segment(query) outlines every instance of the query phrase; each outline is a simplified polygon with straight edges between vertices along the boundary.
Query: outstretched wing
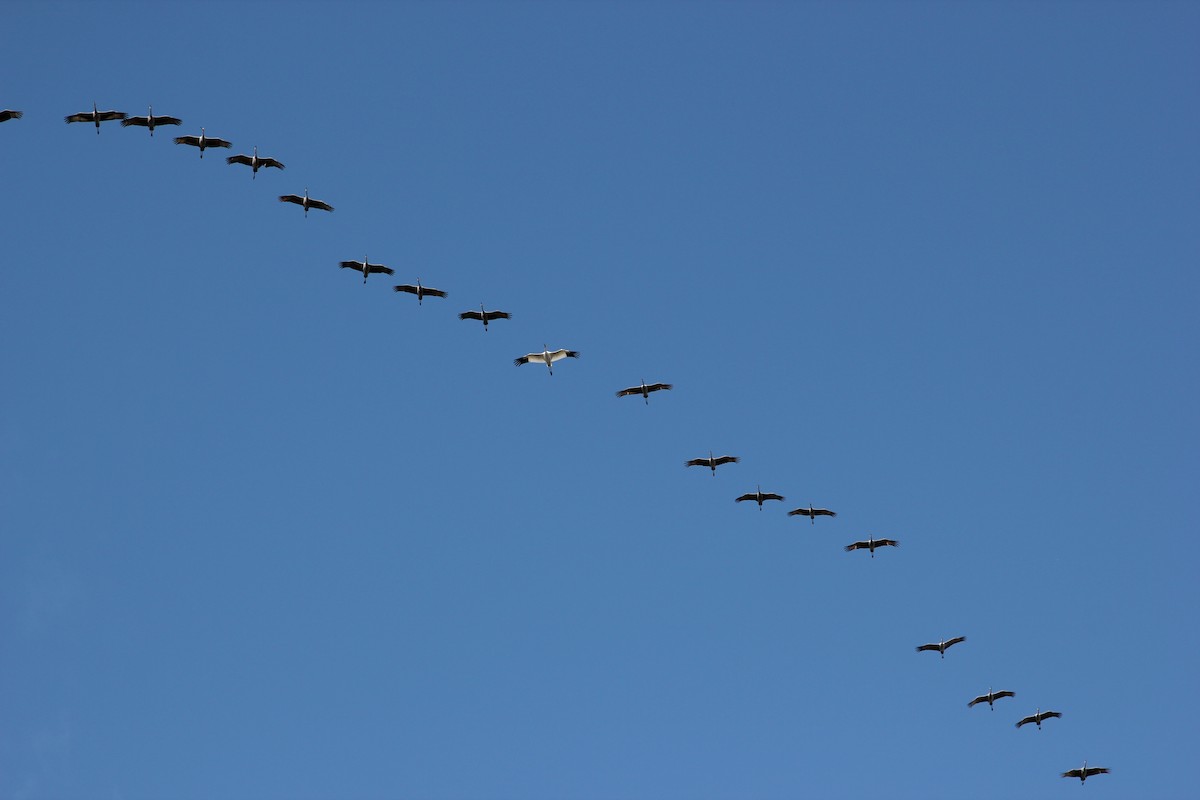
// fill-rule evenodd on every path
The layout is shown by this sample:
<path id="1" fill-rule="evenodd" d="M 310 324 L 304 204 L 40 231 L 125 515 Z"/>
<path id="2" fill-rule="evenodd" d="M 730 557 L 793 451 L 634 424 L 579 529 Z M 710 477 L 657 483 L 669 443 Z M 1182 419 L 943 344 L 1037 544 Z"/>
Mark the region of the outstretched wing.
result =
<path id="1" fill-rule="evenodd" d="M 993 694 L 993 699 L 998 699 L 1008 697 L 1015 697 L 1015 693 L 1011 691 L 1001 691 Z"/>
<path id="2" fill-rule="evenodd" d="M 192 135 L 186 135 L 184 136 L 174 137 L 174 144 L 184 144 L 198 147 L 200 143 L 199 137 Z"/>
<path id="3" fill-rule="evenodd" d="M 798 508 L 788 512 L 788 516 L 792 516 L 801 515 L 808 517 L 812 517 L 817 513 L 815 510 L 811 511 L 807 508 Z"/>
<path id="4" fill-rule="evenodd" d="M 1109 768 L 1090 767 L 1086 771 L 1086 775 L 1089 776 L 1097 774 L 1107 774 L 1110 772 Z"/>
<path id="5" fill-rule="evenodd" d="M 149 118 L 138 116 L 136 117 L 129 117 L 121 121 L 121 125 L 124 127 L 135 126 L 141 126 L 145 127 L 149 125 Z"/>
<path id="6" fill-rule="evenodd" d="M 740 460 L 739 457 L 727 456 L 721 456 L 713 460 L 713 464 L 718 466 L 723 464 L 730 463 L 736 463 Z"/>
<path id="7" fill-rule="evenodd" d="M 92 112 L 82 112 L 70 115 L 69 115 L 64 118 L 66 123 L 87 122 L 92 121 Z"/>
<path id="8" fill-rule="evenodd" d="M 347 268 L 356 270 L 361 272 L 363 266 L 362 262 L 350 261 L 340 261 L 340 268 Z"/>
<path id="9" fill-rule="evenodd" d="M 550 352 L 550 362 L 552 363 L 565 358 L 578 358 L 579 354 L 578 351 L 563 349 L 558 349 L 560 350 Z"/>
<path id="10" fill-rule="evenodd" d="M 383 265 L 375 264 L 368 264 L 367 268 L 369 273 L 390 275 L 394 274 L 394 270 Z"/>
<path id="11" fill-rule="evenodd" d="M 948 648 L 953 645 L 965 641 L 966 637 L 964 636 L 959 636 L 946 641 L 944 644 L 944 648 Z M 896 546 L 898 544 L 893 540 L 884 539 L 876 543 L 876 545 L 885 544 L 892 546 Z"/>
<path id="12" fill-rule="evenodd" d="M 417 292 L 417 287 L 414 285 L 393 285 L 393 291 L 398 292 L 403 292 L 413 294 L 415 295 Z"/>
<path id="13" fill-rule="evenodd" d="M 1042 720 L 1053 718 L 1061 718 L 1062 716 L 1061 712 L 1050 711 L 1042 712 L 1041 715 Z"/>
<path id="14" fill-rule="evenodd" d="M 773 493 L 763 493 L 761 496 L 763 500 L 775 500 L 782 501 L 785 499 L 783 496 Z"/>
<path id="15" fill-rule="evenodd" d="M 0 122 L 7 121 L 13 119 L 19 119 L 23 117 L 23 112 L 15 110 L 7 109 L 5 110 L 0 110 Z"/>
<path id="16" fill-rule="evenodd" d="M 1037 721 L 1036 716 L 1031 715 L 1022 719 L 1015 724 L 1015 727 L 1019 729 L 1021 727 L 1026 724 L 1035 722 Z"/>
<path id="17" fill-rule="evenodd" d="M 241 164 L 249 166 L 253 165 L 252 157 L 242 154 L 231 156 L 226 158 L 227 164 Z"/>
<path id="18" fill-rule="evenodd" d="M 465 320 L 469 319 L 478 321 L 482 321 L 484 318 L 481 312 L 469 311 L 465 312 L 461 312 L 459 315 L 460 320 Z"/>
<path id="19" fill-rule="evenodd" d="M 968 706 L 971 707 L 979 703 L 988 701 L 988 695 L 983 695 L 975 698 L 968 703 Z"/>
<path id="20" fill-rule="evenodd" d="M 926 644 L 916 647 L 916 652 L 929 651 L 937 651 L 940 649 L 938 644 L 934 643 Z M 868 543 L 862 542 L 857 542 L 855 546 L 866 547 Z M 847 547 L 848 550 L 853 548 Z"/>
<path id="21" fill-rule="evenodd" d="M 514 365 L 519 366 L 532 362 L 541 363 L 545 363 L 545 356 L 541 353 L 531 353 L 524 356 L 514 359 Z"/>
<path id="22" fill-rule="evenodd" d="M 105 121 L 124 120 L 127 115 L 125 112 L 112 111 L 99 112 L 96 116 L 101 121 Z"/>
<path id="23" fill-rule="evenodd" d="M 489 321 L 497 319 L 510 319 L 512 314 L 502 311 L 487 311 L 484 316 Z"/>
<path id="24" fill-rule="evenodd" d="M 153 117 L 154 124 L 157 126 L 164 125 L 181 125 L 182 123 L 181 119 L 175 117 L 163 115 L 165 116 L 157 116 Z"/>
<path id="25" fill-rule="evenodd" d="M 206 147 L 221 148 L 231 148 L 231 144 L 228 140 L 212 137 L 205 137 L 205 143 Z"/>
<path id="26" fill-rule="evenodd" d="M 633 395 L 640 394 L 642 390 L 640 386 L 636 387 L 630 387 L 616 392 L 616 397 L 621 397 Z"/>
<path id="27" fill-rule="evenodd" d="M 326 203 L 321 201 L 313 200 L 310 197 L 309 203 L 309 207 L 332 212 L 334 210 L 332 206 Z"/>
<path id="28" fill-rule="evenodd" d="M 1083 769 L 1077 768 L 1061 773 L 1061 777 L 1081 778 L 1083 774 Z"/>
<path id="29" fill-rule="evenodd" d="M 657 383 L 646 386 L 646 390 L 650 392 L 654 392 L 664 390 L 669 390 L 673 389 L 673 385 L 665 383 Z"/>
<path id="30" fill-rule="evenodd" d="M 751 500 L 757 500 L 757 494 L 749 493 L 735 498 L 735 502 L 741 502 Z"/>
<path id="31" fill-rule="evenodd" d="M 447 292 L 440 290 L 436 289 L 432 289 L 428 287 L 423 287 L 422 291 L 424 295 L 436 297 L 443 298 L 447 296 Z"/>
<path id="32" fill-rule="evenodd" d="M 293 203 L 299 205 L 303 205 L 304 201 L 302 197 L 292 194 L 287 195 L 279 196 L 280 203 L 281 202 Z M 178 138 L 175 143 L 180 143 Z"/>
<path id="33" fill-rule="evenodd" d="M 260 160 L 260 167 L 264 168 L 269 167 L 280 169 L 285 169 L 284 164 L 272 158 L 264 158 Z"/>

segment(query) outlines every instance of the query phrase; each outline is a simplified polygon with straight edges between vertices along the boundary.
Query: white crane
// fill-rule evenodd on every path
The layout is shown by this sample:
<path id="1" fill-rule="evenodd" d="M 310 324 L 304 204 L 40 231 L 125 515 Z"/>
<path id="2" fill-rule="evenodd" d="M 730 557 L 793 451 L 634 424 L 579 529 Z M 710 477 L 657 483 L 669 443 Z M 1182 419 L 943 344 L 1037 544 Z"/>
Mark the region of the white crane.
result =
<path id="1" fill-rule="evenodd" d="M 215 137 L 206 137 L 205 128 L 202 127 L 202 132 L 200 136 L 193 136 L 189 135 L 177 137 L 174 140 L 175 144 L 182 144 L 198 147 L 200 152 L 200 158 L 203 158 L 204 150 L 208 148 L 231 148 L 231 144 L 229 141 Z"/>
<path id="2" fill-rule="evenodd" d="M 257 146 L 254 146 L 252 156 L 248 156 L 244 154 L 239 154 L 232 156 L 226 158 L 227 164 L 243 164 L 251 167 L 252 171 L 252 179 L 256 178 L 257 171 L 261 168 L 271 168 L 284 169 L 284 165 L 275 159 L 271 158 L 259 158 L 257 151 Z"/>
<path id="3" fill-rule="evenodd" d="M 819 508 L 815 508 L 810 504 L 808 508 L 801 507 L 788 512 L 788 516 L 804 516 L 809 517 L 812 524 L 815 524 L 815 520 L 816 516 L 823 516 L 836 517 L 836 512 L 827 509 Z"/>
<path id="4" fill-rule="evenodd" d="M 563 349 L 550 352 L 544 344 L 544 350 L 539 353 L 531 353 L 514 359 L 514 365 L 519 366 L 530 362 L 545 363 L 547 366 L 551 376 L 553 375 L 552 363 L 565 358 L 579 358 L 578 351 Z"/>
<path id="5" fill-rule="evenodd" d="M 1081 768 L 1074 769 L 1061 773 L 1061 777 L 1066 778 L 1079 778 L 1081 781 L 1081 785 L 1086 782 L 1087 777 L 1099 774 L 1110 774 L 1110 769 L 1101 767 L 1094 767 L 1088 768 L 1086 759 Z"/>
<path id="6" fill-rule="evenodd" d="M 643 396 L 648 406 L 648 398 L 650 393 L 665 390 L 672 390 L 674 385 L 665 383 L 656 383 L 648 385 L 642 380 L 639 386 L 634 386 L 618 391 L 615 396 L 620 397 L 638 395 Z"/>
<path id="7" fill-rule="evenodd" d="M 148 116 L 141 116 L 127 117 L 120 122 L 123 127 L 136 126 L 147 127 L 151 136 L 153 136 L 154 128 L 161 125 L 181 125 L 181 120 L 175 117 L 162 115 L 158 116 L 153 115 L 152 105 L 148 107 Z"/>
<path id="8" fill-rule="evenodd" d="M 989 693 L 976 697 L 967 704 L 971 707 L 983 702 L 987 702 L 991 710 L 994 710 L 993 704 L 995 700 L 1007 697 L 1015 697 L 1015 692 L 1004 690 L 1006 691 L 994 692 L 989 686 Z"/>
<path id="9" fill-rule="evenodd" d="M 738 457 L 726 455 L 714 458 L 711 449 L 708 458 L 696 458 L 685 462 L 685 467 L 698 466 L 704 466 L 710 468 L 714 477 L 716 472 L 716 467 L 728 463 L 737 463 L 741 459 Z"/>
<path id="10" fill-rule="evenodd" d="M 960 636 L 948 640 L 944 640 L 937 643 L 932 643 L 921 645 L 916 648 L 917 652 L 926 651 L 936 651 L 940 653 L 943 660 L 946 649 L 958 643 L 965 641 L 966 636 Z"/>
<path id="11" fill-rule="evenodd" d="M 486 333 L 489 321 L 497 319 L 510 319 L 512 314 L 502 311 L 486 311 L 483 304 L 481 302 L 480 311 L 466 311 L 459 314 L 459 320 L 471 320 L 482 321 Z"/>
<path id="12" fill-rule="evenodd" d="M 363 261 L 340 261 L 340 268 L 348 269 L 352 269 L 362 273 L 364 285 L 369 274 L 383 274 L 390 275 L 394 274 L 394 270 L 381 264 L 374 264 L 369 262 L 365 255 Z"/>
<path id="13" fill-rule="evenodd" d="M 23 117 L 23 112 L 9 109 L 0 110 L 0 122 L 4 122 L 13 119 L 19 119 Z"/>
<path id="14" fill-rule="evenodd" d="M 328 204 L 318 200 L 311 199 L 308 195 L 307 186 L 306 188 L 303 197 L 292 194 L 279 196 L 280 202 L 285 202 L 300 205 L 304 208 L 305 218 L 307 215 L 307 211 L 311 208 L 332 212 L 334 208 Z"/>
<path id="15" fill-rule="evenodd" d="M 100 122 L 122 120 L 127 116 L 125 112 L 111 111 L 100 112 L 94 102 L 92 112 L 82 112 L 64 117 L 67 124 L 79 122 L 91 122 L 95 124 L 97 135 L 100 131 Z"/>
<path id="16" fill-rule="evenodd" d="M 442 298 L 447 297 L 447 292 L 441 290 L 423 286 L 418 278 L 416 285 L 405 284 L 393 286 L 393 291 L 414 294 L 417 298 L 420 306 L 424 296 L 430 296 Z"/>
<path id="17" fill-rule="evenodd" d="M 1039 707 L 1033 715 L 1025 717 L 1019 721 L 1015 725 L 1018 729 L 1024 725 L 1030 723 L 1035 723 L 1040 731 L 1042 721 L 1046 719 L 1063 717 L 1060 712 L 1053 711 L 1041 712 Z"/>
<path id="18" fill-rule="evenodd" d="M 898 541 L 886 538 L 877 540 L 871 538 L 866 539 L 868 540 L 858 541 L 846 546 L 845 551 L 850 552 L 857 549 L 868 549 L 873 559 L 874 549 L 887 546 L 898 547 Z"/>
<path id="19" fill-rule="evenodd" d="M 752 500 L 757 502 L 759 510 L 762 511 L 763 502 L 767 500 L 775 500 L 780 501 L 785 500 L 783 496 L 773 493 L 761 493 L 761 486 L 758 486 L 755 493 L 748 493 L 735 498 L 735 502 L 740 502 Z"/>

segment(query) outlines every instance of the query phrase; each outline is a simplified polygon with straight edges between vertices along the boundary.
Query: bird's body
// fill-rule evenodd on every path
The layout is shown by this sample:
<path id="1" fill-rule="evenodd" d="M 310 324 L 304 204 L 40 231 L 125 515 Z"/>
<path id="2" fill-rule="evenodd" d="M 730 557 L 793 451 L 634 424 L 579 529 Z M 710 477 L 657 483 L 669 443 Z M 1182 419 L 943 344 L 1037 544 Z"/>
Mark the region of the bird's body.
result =
<path id="1" fill-rule="evenodd" d="M 552 364 L 556 361 L 566 358 L 579 358 L 579 352 L 565 349 L 561 349 L 554 351 L 550 351 L 544 346 L 544 350 L 539 353 L 531 353 L 514 359 L 514 365 L 519 366 L 530 362 L 545 363 L 552 377 L 553 374 Z"/>
<path id="2" fill-rule="evenodd" d="M 64 117 L 67 124 L 79 122 L 91 122 L 95 124 L 97 134 L 100 134 L 100 122 L 122 120 L 127 116 L 125 112 L 111 111 L 100 112 L 94 102 L 92 112 L 82 112 Z"/>
<path id="3" fill-rule="evenodd" d="M 738 457 L 725 455 L 720 457 L 713 457 L 711 450 L 709 457 L 692 459 L 684 463 L 686 467 L 697 466 L 704 466 L 710 468 L 714 477 L 716 472 L 716 467 L 728 463 L 736 463 L 741 459 Z"/>
<path id="4" fill-rule="evenodd" d="M 239 154 L 232 156 L 226 158 L 227 164 L 241 164 L 250 166 L 252 170 L 252 179 L 256 178 L 257 171 L 261 168 L 271 168 L 284 169 L 284 165 L 280 162 L 272 158 L 260 158 L 257 153 L 257 146 L 253 147 L 253 155 L 249 156 L 243 154 Z"/>
<path id="5" fill-rule="evenodd" d="M 153 136 L 154 128 L 161 125 L 181 125 L 181 120 L 175 117 L 162 115 L 158 116 L 153 115 L 152 106 L 148 106 L 148 116 L 144 116 L 127 117 L 120 122 L 123 127 L 136 126 L 147 127 L 151 136 Z"/>
<path id="6" fill-rule="evenodd" d="M 917 652 L 926 651 L 938 651 L 943 659 L 945 651 L 950 647 L 958 643 L 965 641 L 966 636 L 960 636 L 948 640 L 944 640 L 937 643 L 932 643 L 921 645 L 916 648 Z"/>
<path id="7" fill-rule="evenodd" d="M 200 157 L 203 158 L 204 150 L 208 148 L 231 148 L 231 144 L 229 141 L 215 137 L 206 137 L 205 128 L 202 127 L 202 132 L 200 136 L 181 136 L 174 139 L 175 144 L 182 144 L 199 147 Z"/>
<path id="8" fill-rule="evenodd" d="M 310 198 L 306 188 L 303 197 L 294 194 L 279 196 L 280 202 L 292 203 L 302 206 L 306 217 L 309 209 L 314 208 L 321 210 L 332 212 L 334 209 L 329 204 Z"/>
<path id="9" fill-rule="evenodd" d="M 788 512 L 788 516 L 797 516 L 799 515 L 809 517 L 812 524 L 815 524 L 815 517 L 822 516 L 836 517 L 836 512 L 827 509 L 815 508 L 811 505 L 806 508 L 798 508 Z"/>
<path id="10" fill-rule="evenodd" d="M 621 390 L 616 393 L 616 397 L 621 397 L 635 395 L 639 395 L 643 396 L 648 406 L 648 398 L 650 393 L 665 390 L 669 390 L 673 389 L 673 385 L 664 383 L 656 383 L 648 385 L 642 381 L 639 386 L 634 386 Z"/>
<path id="11" fill-rule="evenodd" d="M 869 538 L 863 541 L 858 541 L 844 547 L 847 553 L 857 549 L 869 549 L 871 558 L 873 559 L 874 549 L 887 546 L 898 547 L 898 541 L 890 539 L 881 539 L 877 540 Z"/>
<path id="12" fill-rule="evenodd" d="M 978 696 L 969 702 L 967 706 L 972 707 L 983 702 L 987 702 L 990 708 L 994 710 L 993 704 L 995 700 L 1007 697 L 1014 697 L 1015 693 L 1011 691 L 1007 691 L 993 692 L 990 687 L 987 694 Z"/>
<path id="13" fill-rule="evenodd" d="M 381 264 L 374 264 L 369 262 L 365 255 L 363 261 L 340 261 L 340 268 L 347 269 L 352 269 L 362 273 L 364 285 L 369 274 L 385 274 L 390 275 L 394 274 L 394 270 Z"/>
<path id="14" fill-rule="evenodd" d="M 1040 731 L 1042 721 L 1046 719 L 1055 718 L 1059 718 L 1063 715 L 1059 712 L 1053 711 L 1041 712 L 1039 707 L 1033 715 L 1028 716 L 1018 721 L 1015 725 L 1018 729 L 1024 725 L 1030 723 L 1035 723 Z"/>
<path id="15" fill-rule="evenodd" d="M 760 485 L 754 493 L 748 493 L 735 498 L 735 502 L 740 502 L 752 500 L 757 502 L 759 510 L 762 511 L 763 502 L 767 500 L 775 500 L 780 501 L 785 500 L 783 496 L 773 493 L 762 493 Z"/>
<path id="16" fill-rule="evenodd" d="M 479 312 L 473 311 L 460 312 L 459 316 L 460 320 L 473 320 L 482 321 L 486 333 L 489 321 L 497 319 L 510 319 L 512 315 L 507 312 L 501 311 L 486 311 L 482 303 Z"/>
<path id="17" fill-rule="evenodd" d="M 416 296 L 420 306 L 424 296 L 429 296 L 443 298 L 447 296 L 447 292 L 441 290 L 423 286 L 418 278 L 415 285 L 406 284 L 393 286 L 393 291 L 412 294 Z"/>
<path id="18" fill-rule="evenodd" d="M 22 118 L 23 112 L 16 110 L 7 109 L 3 110 L 0 110 L 0 122 L 10 121 L 9 120 Z"/>
<path id="19" fill-rule="evenodd" d="M 1081 768 L 1074 769 L 1061 773 L 1061 777 L 1066 778 L 1073 777 L 1081 779 L 1081 784 L 1086 782 L 1087 777 L 1099 774 L 1109 774 L 1110 770 L 1107 768 L 1094 767 L 1088 768 L 1086 760 Z"/>

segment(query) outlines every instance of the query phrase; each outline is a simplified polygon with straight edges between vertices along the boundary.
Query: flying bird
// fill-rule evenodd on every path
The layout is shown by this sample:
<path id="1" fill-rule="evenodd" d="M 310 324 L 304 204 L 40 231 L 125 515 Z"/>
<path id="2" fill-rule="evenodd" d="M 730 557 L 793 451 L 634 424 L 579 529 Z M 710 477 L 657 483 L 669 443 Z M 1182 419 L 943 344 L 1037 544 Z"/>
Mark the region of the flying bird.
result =
<path id="1" fill-rule="evenodd" d="M 757 501 L 759 510 L 761 511 L 763 502 L 767 500 L 775 500 L 780 501 L 785 500 L 783 496 L 773 493 L 762 493 L 760 485 L 754 493 L 747 493 L 735 498 L 735 502 L 741 502 L 751 500 Z"/>
<path id="2" fill-rule="evenodd" d="M 147 127 L 151 136 L 153 136 L 154 128 L 161 125 L 181 125 L 181 120 L 175 117 L 162 115 L 158 116 L 153 115 L 152 106 L 149 106 L 147 116 L 141 116 L 127 117 L 120 122 L 123 127 L 136 126 Z"/>
<path id="3" fill-rule="evenodd" d="M 23 117 L 23 112 L 15 110 L 0 110 L 0 122 L 8 121 L 12 119 L 19 119 Z"/>
<path id="4" fill-rule="evenodd" d="M 390 275 L 394 274 L 394 270 L 381 264 L 371 264 L 365 255 L 363 261 L 340 261 L 340 268 L 357 270 L 363 274 L 363 281 L 365 285 L 369 273 L 384 274 Z"/>
<path id="5" fill-rule="evenodd" d="M 214 137 L 207 137 L 205 133 L 205 128 L 202 127 L 202 132 L 200 136 L 181 136 L 174 139 L 175 144 L 182 144 L 199 147 L 200 156 L 202 159 L 205 148 L 231 148 L 231 143 L 226 140 Z"/>
<path id="6" fill-rule="evenodd" d="M 1053 711 L 1041 712 L 1039 707 L 1033 715 L 1028 716 L 1018 721 L 1015 725 L 1018 729 L 1024 725 L 1030 723 L 1035 723 L 1040 731 L 1042 721 L 1051 718 L 1058 718 L 1062 717 L 1062 713 Z"/>
<path id="7" fill-rule="evenodd" d="M 815 520 L 816 516 L 823 516 L 836 517 L 836 512 L 827 509 L 815 508 L 811 505 L 806 508 L 801 507 L 788 512 L 788 516 L 795 516 L 799 515 L 809 517 L 812 524 L 815 524 Z"/>
<path id="8" fill-rule="evenodd" d="M 64 117 L 66 123 L 87 122 L 94 122 L 97 134 L 100 134 L 100 122 L 122 120 L 127 116 L 125 112 L 111 111 L 100 112 L 94 102 L 92 112 L 82 112 Z"/>
<path id="9" fill-rule="evenodd" d="M 395 292 L 402 292 L 416 295 L 420 306 L 424 296 L 430 296 L 442 298 L 446 297 L 447 293 L 441 290 L 423 286 L 418 278 L 415 285 L 404 284 L 392 286 Z"/>
<path id="10" fill-rule="evenodd" d="M 579 358 L 578 351 L 564 349 L 560 349 L 555 351 L 549 351 L 544 344 L 544 350 L 540 353 L 531 353 L 514 359 L 514 365 L 519 366 L 530 362 L 543 363 L 547 364 L 551 377 L 553 374 L 552 363 L 565 358 Z"/>
<path id="11" fill-rule="evenodd" d="M 510 319 L 512 314 L 502 311 L 486 311 L 482 303 L 479 312 L 473 311 L 460 312 L 459 316 L 460 320 L 473 320 L 482 321 L 486 333 L 489 321 L 497 319 Z"/>
<path id="12" fill-rule="evenodd" d="M 643 379 L 640 385 L 631 387 L 618 391 L 615 396 L 620 397 L 638 395 L 643 396 L 648 406 L 648 398 L 650 393 L 665 390 L 669 390 L 673 389 L 673 385 L 664 383 L 645 384 Z"/>
<path id="13" fill-rule="evenodd" d="M 261 168 L 271 168 L 284 169 L 284 165 L 275 159 L 271 158 L 260 158 L 257 153 L 257 147 L 254 145 L 252 157 L 242 154 L 235 155 L 226 158 L 227 164 L 243 164 L 251 167 L 252 171 L 252 179 L 256 178 L 257 171 Z"/>
<path id="14" fill-rule="evenodd" d="M 874 549 L 887 546 L 898 547 L 898 541 L 890 539 L 882 539 L 876 540 L 872 538 L 868 538 L 868 540 L 855 542 L 844 547 L 845 551 L 850 552 L 857 549 L 868 549 L 872 559 L 873 557 Z M 929 645 L 917 649 L 928 649 Z M 955 643 L 950 641 L 946 646 Z"/>
<path id="15" fill-rule="evenodd" d="M 1088 768 L 1086 759 L 1082 768 L 1074 769 L 1061 773 L 1061 777 L 1066 778 L 1080 778 L 1081 784 L 1085 783 L 1088 777 L 1099 774 L 1110 774 L 1109 768 L 1095 767 Z"/>
<path id="16" fill-rule="evenodd" d="M 310 207 L 331 212 L 335 209 L 328 204 L 308 197 L 307 186 L 303 197 L 292 194 L 288 195 L 279 196 L 280 202 L 285 202 L 300 205 L 304 208 L 305 218 Z"/>
<path id="17" fill-rule="evenodd" d="M 740 460 L 739 457 L 725 455 L 723 456 L 714 458 L 710 450 L 709 457 L 692 459 L 684 463 L 686 467 L 697 466 L 705 466 L 710 468 L 715 478 L 716 467 L 728 463 L 736 463 Z"/>
<path id="18" fill-rule="evenodd" d="M 966 636 L 960 636 L 952 639 L 941 641 L 937 643 L 932 643 L 921 645 L 916 648 L 917 652 L 926 651 L 938 651 L 944 660 L 944 652 L 950 647 L 958 643 L 965 641 Z"/>
<path id="19" fill-rule="evenodd" d="M 969 702 L 967 706 L 972 707 L 983 702 L 987 702 L 990 708 L 994 710 L 993 704 L 995 700 L 1007 697 L 1014 697 L 1015 693 L 1011 691 L 1007 691 L 993 692 L 989 686 L 989 691 L 987 694 L 978 696 Z"/>

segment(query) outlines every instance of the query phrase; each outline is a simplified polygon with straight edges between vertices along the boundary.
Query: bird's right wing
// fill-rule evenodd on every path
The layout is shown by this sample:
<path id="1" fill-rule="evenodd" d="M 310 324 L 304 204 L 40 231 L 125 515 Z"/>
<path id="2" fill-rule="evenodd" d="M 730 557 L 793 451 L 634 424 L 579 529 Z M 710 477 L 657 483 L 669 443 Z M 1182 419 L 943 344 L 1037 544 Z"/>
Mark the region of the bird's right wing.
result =
<path id="1" fill-rule="evenodd" d="M 149 126 L 149 117 L 129 117 L 121 120 L 122 127 L 137 126 Z"/>
<path id="2" fill-rule="evenodd" d="M 809 509 L 805 508 L 799 508 L 788 512 L 788 516 L 794 516 L 799 515 L 810 516 Z"/>
<path id="3" fill-rule="evenodd" d="M 745 494 L 736 498 L 735 497 L 735 502 L 741 502 L 751 500 L 757 500 L 757 494 Z"/>
<path id="4" fill-rule="evenodd" d="M 709 466 L 710 464 L 709 460 L 702 458 L 685 461 L 685 467 L 696 466 Z"/>
<path id="5" fill-rule="evenodd" d="M 1015 727 L 1019 729 L 1021 727 L 1026 724 L 1036 721 L 1034 717 L 1030 716 L 1022 719 L 1015 724 Z"/>
<path id="6" fill-rule="evenodd" d="M 469 319 L 479 321 L 483 321 L 483 316 L 480 312 L 470 311 L 462 312 L 459 315 L 460 320 L 465 320 Z"/>
<path id="7" fill-rule="evenodd" d="M 199 137 L 190 135 L 186 136 L 174 137 L 174 144 L 185 144 L 193 146 L 199 146 Z"/>
<path id="8" fill-rule="evenodd" d="M 616 392 L 616 397 L 621 397 L 628 396 L 641 393 L 641 387 L 630 387 Z"/>
<path id="9" fill-rule="evenodd" d="M 414 285 L 393 285 L 393 291 L 398 292 L 403 292 L 413 294 L 417 294 L 417 287 Z"/>
<path id="10" fill-rule="evenodd" d="M 1063 773 L 1061 773 L 1061 777 L 1065 777 L 1080 778 L 1082 775 L 1082 769 L 1076 768 Z"/>
<path id="11" fill-rule="evenodd" d="M 916 652 L 928 651 L 932 650 L 935 651 L 939 649 L 939 646 L 936 644 L 924 644 L 916 648 Z M 856 543 L 856 545 L 864 545 L 867 543 L 859 542 L 861 543 Z"/>
<path id="12" fill-rule="evenodd" d="M 978 696 L 969 702 L 968 705 L 970 708 L 979 703 L 987 701 L 987 696 Z"/>
<path id="13" fill-rule="evenodd" d="M 65 117 L 65 122 L 69 124 L 71 123 L 91 121 L 92 116 L 91 113 L 77 113 Z"/>
<path id="14" fill-rule="evenodd" d="M 293 204 L 303 205 L 303 198 L 293 194 L 280 196 L 279 197 L 280 202 L 295 203 Z M 178 138 L 175 143 L 180 143 Z"/>
<path id="15" fill-rule="evenodd" d="M 545 363 L 545 360 L 542 354 L 538 353 L 532 353 L 514 359 L 514 365 L 519 366 L 532 362 Z"/>
<path id="16" fill-rule="evenodd" d="M 232 156 L 226 158 L 227 164 L 241 164 L 249 166 L 252 166 L 252 158 L 243 154 L 240 154 Z"/>

